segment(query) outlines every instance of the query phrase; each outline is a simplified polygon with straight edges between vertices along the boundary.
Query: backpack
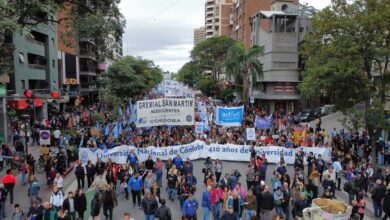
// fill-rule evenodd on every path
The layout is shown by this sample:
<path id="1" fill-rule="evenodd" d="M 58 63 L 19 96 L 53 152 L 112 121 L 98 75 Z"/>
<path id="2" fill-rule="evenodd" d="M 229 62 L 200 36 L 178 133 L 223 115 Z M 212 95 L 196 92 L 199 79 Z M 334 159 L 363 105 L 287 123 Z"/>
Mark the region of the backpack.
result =
<path id="1" fill-rule="evenodd" d="M 351 184 L 348 182 L 346 182 L 343 187 L 343 190 L 348 193 L 349 193 L 349 192 L 351 189 Z"/>

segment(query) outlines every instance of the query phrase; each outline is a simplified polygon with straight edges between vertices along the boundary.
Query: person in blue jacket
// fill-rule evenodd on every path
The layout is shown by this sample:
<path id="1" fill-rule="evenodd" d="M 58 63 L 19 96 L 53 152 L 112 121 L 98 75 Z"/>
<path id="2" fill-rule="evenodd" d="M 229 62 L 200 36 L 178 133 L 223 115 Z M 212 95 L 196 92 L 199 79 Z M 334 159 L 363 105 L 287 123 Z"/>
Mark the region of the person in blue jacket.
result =
<path id="1" fill-rule="evenodd" d="M 212 188 L 211 186 L 208 186 L 206 191 L 203 192 L 202 201 L 201 205 L 203 209 L 204 213 L 203 218 L 203 220 L 207 220 L 209 219 L 209 215 L 211 210 L 211 197 L 210 192 Z"/>
<path id="2" fill-rule="evenodd" d="M 177 156 L 172 159 L 174 160 L 172 160 L 174 164 L 175 164 L 177 169 L 181 171 L 183 171 L 183 161 L 180 155 L 181 154 L 177 154 Z"/>
<path id="3" fill-rule="evenodd" d="M 227 200 L 227 207 L 233 207 L 233 212 L 237 214 L 237 219 L 240 219 L 240 216 L 241 210 L 244 204 L 242 199 L 238 192 L 236 190 L 231 197 L 230 195 Z"/>
<path id="4" fill-rule="evenodd" d="M 135 153 L 135 151 L 136 150 L 132 149 L 130 154 L 128 155 L 126 163 L 127 161 L 131 166 L 133 169 L 133 170 L 135 169 L 137 162 L 138 164 L 138 159 Z"/>
<path id="5" fill-rule="evenodd" d="M 193 194 L 191 194 L 189 198 L 183 203 L 182 210 L 183 217 L 187 220 L 197 220 L 197 210 L 199 205 L 197 200 L 195 199 Z"/>
<path id="6" fill-rule="evenodd" d="M 139 172 L 136 172 L 134 176 L 129 179 L 128 184 L 128 192 L 131 192 L 132 196 L 133 203 L 133 207 L 137 206 L 136 205 L 136 198 L 138 201 L 138 206 L 140 209 L 141 205 L 141 194 L 143 186 L 143 182 Z"/>

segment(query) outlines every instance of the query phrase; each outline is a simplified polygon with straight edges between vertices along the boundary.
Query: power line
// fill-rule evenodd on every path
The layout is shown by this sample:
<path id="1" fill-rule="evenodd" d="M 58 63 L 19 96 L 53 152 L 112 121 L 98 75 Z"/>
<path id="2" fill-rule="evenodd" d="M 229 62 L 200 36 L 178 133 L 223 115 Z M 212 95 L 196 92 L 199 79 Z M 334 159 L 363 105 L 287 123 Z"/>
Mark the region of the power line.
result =
<path id="1" fill-rule="evenodd" d="M 147 22 L 162 14 L 178 4 L 183 0 L 177 0 L 177 1 L 173 3 L 164 9 L 160 11 L 152 16 L 144 20 L 137 23 L 132 26 L 133 28 L 141 25 L 142 24 Z"/>

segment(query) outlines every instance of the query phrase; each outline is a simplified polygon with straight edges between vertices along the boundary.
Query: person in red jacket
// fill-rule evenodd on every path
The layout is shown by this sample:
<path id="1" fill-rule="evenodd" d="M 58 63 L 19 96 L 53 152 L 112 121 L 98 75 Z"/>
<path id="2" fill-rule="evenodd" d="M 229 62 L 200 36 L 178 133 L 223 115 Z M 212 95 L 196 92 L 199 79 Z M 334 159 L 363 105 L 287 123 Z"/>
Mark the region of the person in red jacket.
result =
<path id="1" fill-rule="evenodd" d="M 14 175 L 12 174 L 11 173 L 11 169 L 8 169 L 2 180 L 2 182 L 5 188 L 8 192 L 10 196 L 10 204 L 13 204 L 13 193 L 14 187 L 16 184 L 16 179 Z"/>

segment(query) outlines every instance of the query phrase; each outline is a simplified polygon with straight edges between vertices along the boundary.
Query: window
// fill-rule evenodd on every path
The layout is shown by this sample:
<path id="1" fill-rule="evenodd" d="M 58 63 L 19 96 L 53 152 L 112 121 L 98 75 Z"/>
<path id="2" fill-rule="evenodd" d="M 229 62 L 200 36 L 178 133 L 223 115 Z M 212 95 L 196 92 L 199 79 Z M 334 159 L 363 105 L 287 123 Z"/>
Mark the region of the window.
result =
<path id="1" fill-rule="evenodd" d="M 25 59 L 23 53 L 19 53 L 19 59 L 20 63 L 25 63 Z"/>

